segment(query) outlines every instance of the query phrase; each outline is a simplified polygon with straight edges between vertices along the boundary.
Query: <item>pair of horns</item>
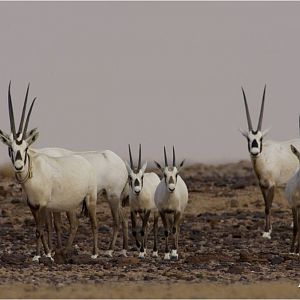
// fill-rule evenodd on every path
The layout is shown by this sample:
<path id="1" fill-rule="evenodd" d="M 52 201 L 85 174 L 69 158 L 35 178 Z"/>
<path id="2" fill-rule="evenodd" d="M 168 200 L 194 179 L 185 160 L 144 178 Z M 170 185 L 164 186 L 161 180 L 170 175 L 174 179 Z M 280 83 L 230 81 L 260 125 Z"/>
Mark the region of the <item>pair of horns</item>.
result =
<path id="1" fill-rule="evenodd" d="M 242 90 L 244 99 L 245 106 L 247 119 L 248 125 L 248 127 L 249 131 L 253 131 L 252 123 L 247 102 L 247 101 L 243 87 L 242 86 Z M 260 114 L 257 129 L 257 131 L 261 131 L 263 116 L 264 110 L 265 94 L 266 88 L 266 84 L 264 88 L 262 100 Z"/>
<path id="2" fill-rule="evenodd" d="M 9 83 L 8 94 L 8 100 L 9 114 L 11 130 L 12 133 L 15 140 L 21 133 L 22 135 L 22 139 L 25 137 L 27 130 L 33 106 L 35 102 L 36 98 L 34 98 L 31 105 L 25 121 L 25 125 L 23 128 L 25 116 L 27 103 L 30 84 L 30 82 L 28 85 L 22 111 L 21 120 L 19 126 L 18 133 L 16 132 L 15 125 L 14 113 L 13 108 L 11 96 L 11 82 Z"/>
<path id="3" fill-rule="evenodd" d="M 128 145 L 129 149 L 130 165 L 130 166 L 133 171 L 134 167 L 132 156 L 130 144 Z M 141 144 L 139 144 L 139 155 L 138 164 L 137 171 L 139 171 L 141 167 Z"/>
<path id="4" fill-rule="evenodd" d="M 165 163 L 165 167 L 169 166 L 168 165 L 166 150 L 166 148 L 164 145 L 164 153 Z M 173 145 L 173 167 L 177 166 L 176 165 L 176 164 L 175 149 Z"/>

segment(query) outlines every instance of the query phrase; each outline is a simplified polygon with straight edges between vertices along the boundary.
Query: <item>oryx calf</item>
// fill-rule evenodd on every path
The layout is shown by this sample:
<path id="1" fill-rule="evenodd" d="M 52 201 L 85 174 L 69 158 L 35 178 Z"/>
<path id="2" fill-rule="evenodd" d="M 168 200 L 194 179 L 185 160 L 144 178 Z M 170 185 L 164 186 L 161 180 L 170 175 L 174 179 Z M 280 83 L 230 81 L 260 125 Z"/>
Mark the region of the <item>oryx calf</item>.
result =
<path id="1" fill-rule="evenodd" d="M 29 87 L 28 87 L 23 107 L 21 120 L 18 132 L 16 132 L 13 108 L 12 104 L 10 88 L 11 84 L 9 84 L 8 95 L 8 102 L 11 131 L 10 135 L 0 132 L 1 139 L 9 148 L 10 157 L 14 168 L 16 179 L 18 180 L 26 194 L 28 203 L 36 221 L 37 227 L 37 238 L 41 238 L 46 253 L 51 256 L 44 232 L 45 218 L 45 214 L 47 209 L 58 212 L 63 211 L 72 211 L 84 201 L 88 210 L 90 217 L 94 242 L 93 253 L 92 258 L 96 258 L 98 254 L 98 239 L 96 213 L 97 189 L 97 181 L 95 171 L 89 162 L 84 158 L 78 155 L 71 155 L 59 157 L 52 157 L 35 151 L 29 148 L 38 138 L 38 132 L 36 128 L 27 133 L 27 129 L 31 113 L 35 100 L 34 99 L 29 110 L 24 126 L 24 121 Z M 70 248 L 75 237 L 77 228 L 73 227 L 71 231 L 66 248 Z"/>
<path id="2" fill-rule="evenodd" d="M 148 232 L 148 222 L 151 212 L 153 212 L 154 218 L 153 228 L 154 236 L 153 257 L 158 257 L 157 244 L 158 218 L 158 212 L 154 200 L 155 191 L 160 181 L 159 177 L 154 172 L 146 173 L 145 172 L 147 165 L 147 161 L 141 167 L 141 144 L 139 147 L 139 156 L 137 169 L 135 168 L 133 163 L 130 145 L 129 146 L 130 165 L 125 161 L 128 173 L 128 179 L 130 188 L 129 197 L 130 208 L 131 212 L 132 232 L 136 242 L 136 244 L 140 251 L 139 255 L 140 259 L 145 257 L 146 251 Z M 136 224 L 137 214 L 139 214 L 142 220 L 141 237 L 141 244 L 139 241 L 136 229 Z"/>
<path id="3" fill-rule="evenodd" d="M 300 148 L 300 139 L 280 142 L 271 140 L 265 141 L 263 139 L 269 130 L 262 131 L 262 124 L 264 109 L 265 96 L 266 86 L 265 86 L 263 94 L 259 118 L 257 129 L 255 131 L 253 128 L 248 106 L 244 90 L 242 89 L 248 125 L 248 131 L 240 131 L 247 138 L 248 146 L 253 168 L 258 180 L 265 204 L 265 227 L 263 237 L 266 238 L 271 239 L 271 234 L 272 230 L 271 223 L 271 208 L 275 192 L 275 188 L 280 187 L 284 187 L 289 179 L 295 172 L 298 166 L 298 161 L 296 157 L 290 150 L 290 145 L 292 144 Z"/>
<path id="4" fill-rule="evenodd" d="M 188 190 L 185 183 L 179 174 L 180 170 L 184 163 L 184 159 L 180 164 L 178 168 L 176 165 L 175 150 L 173 145 L 173 165 L 169 167 L 166 152 L 166 148 L 164 147 L 165 168 L 161 167 L 159 163 L 155 162 L 158 168 L 162 171 L 163 177 L 156 189 L 154 199 L 162 220 L 164 228 L 165 240 L 165 254 L 164 259 L 169 260 L 170 258 L 168 243 L 169 230 L 171 232 L 174 238 L 173 248 L 171 252 L 171 258 L 178 259 L 178 253 L 179 225 L 182 220 L 184 211 L 188 202 Z"/>

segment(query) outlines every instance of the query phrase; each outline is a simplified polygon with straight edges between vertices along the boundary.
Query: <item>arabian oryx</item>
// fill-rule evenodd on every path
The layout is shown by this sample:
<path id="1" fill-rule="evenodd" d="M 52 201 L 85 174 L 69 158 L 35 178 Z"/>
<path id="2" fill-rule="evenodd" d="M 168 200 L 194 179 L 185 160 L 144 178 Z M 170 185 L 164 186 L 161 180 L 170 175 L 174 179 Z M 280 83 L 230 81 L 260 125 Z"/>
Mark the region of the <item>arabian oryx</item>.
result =
<path id="1" fill-rule="evenodd" d="M 271 209 L 276 187 L 283 188 L 289 179 L 295 172 L 298 166 L 298 161 L 296 157 L 290 150 L 291 143 L 300 149 L 300 139 L 280 142 L 268 140 L 264 142 L 264 138 L 268 131 L 269 130 L 262 131 L 262 124 L 264 109 L 266 86 L 264 88 L 258 124 L 256 131 L 253 128 L 245 93 L 243 87 L 242 89 L 248 126 L 248 131 L 240 130 L 244 137 L 246 137 L 248 142 L 248 147 L 254 171 L 258 179 L 259 184 L 265 203 L 265 229 L 263 235 L 264 238 L 271 239 L 271 234 L 272 230 L 271 223 Z"/>
<path id="2" fill-rule="evenodd" d="M 105 195 L 110 207 L 113 219 L 113 233 L 112 238 L 107 255 L 112 256 L 119 230 L 120 224 L 122 224 L 123 238 L 123 247 L 122 254 L 126 256 L 126 252 L 128 247 L 128 225 L 125 219 L 123 210 L 121 206 L 122 200 L 128 196 L 127 172 L 125 164 L 121 158 L 113 152 L 109 150 L 101 151 L 95 151 L 75 152 L 61 148 L 45 148 L 41 149 L 31 149 L 40 154 L 45 154 L 49 156 L 57 157 L 75 154 L 82 156 L 90 162 L 96 173 L 97 183 L 97 191 L 98 195 L 105 194 Z M 61 218 L 59 212 L 54 212 L 54 223 L 57 233 L 58 246 L 61 247 Z M 78 225 L 78 223 L 75 212 L 68 211 L 68 218 L 73 227 Z M 52 222 L 51 218 L 46 219 L 49 234 L 47 239 L 51 249 L 51 226 Z M 38 260 L 39 256 L 40 239 L 37 239 L 37 254 L 34 258 L 34 260 Z M 24 116 L 26 103 L 24 103 L 22 115 L 22 119 Z M 27 99 L 29 86 L 28 87 L 25 99 Z"/>
<path id="3" fill-rule="evenodd" d="M 121 254 L 125 256 L 128 248 L 128 224 L 125 218 L 121 204 L 123 199 L 128 196 L 127 175 L 126 167 L 124 162 L 120 157 L 110 150 L 100 151 L 72 152 L 74 154 L 80 155 L 90 162 L 96 173 L 97 185 L 97 191 L 98 195 L 104 195 L 108 201 L 113 219 L 113 234 L 112 239 L 106 254 L 111 257 L 113 254 L 117 237 L 119 232 L 120 224 L 121 222 L 123 233 L 123 247 Z M 61 223 L 59 213 L 54 216 L 54 224 L 56 228 L 58 239 L 60 239 Z"/>
<path id="4" fill-rule="evenodd" d="M 293 219 L 293 232 L 290 253 L 294 253 L 296 252 L 299 256 L 300 252 L 300 234 L 299 230 L 300 222 L 300 169 L 299 166 L 296 172 L 289 180 L 286 186 L 285 193 L 286 196 L 292 209 Z M 298 149 L 293 145 L 291 143 L 290 147 L 292 152 L 295 156 L 297 159 L 299 163 L 300 160 L 300 153 Z M 297 236 L 298 234 L 298 245 L 296 251 L 295 250 L 295 243 Z"/>
<path id="5" fill-rule="evenodd" d="M 180 170 L 184 163 L 184 159 L 180 164 L 178 168 L 176 165 L 175 150 L 173 145 L 173 162 L 172 166 L 169 166 L 165 146 L 164 149 L 165 167 L 161 167 L 159 163 L 155 161 L 155 163 L 162 173 L 163 177 L 156 189 L 154 199 L 162 220 L 164 228 L 165 240 L 165 253 L 164 260 L 170 260 L 170 254 L 168 244 L 169 231 L 171 231 L 174 239 L 173 248 L 171 251 L 171 258 L 178 259 L 178 252 L 179 225 L 183 218 L 183 214 L 188 202 L 188 190 L 185 183 L 179 174 Z"/>
<path id="6" fill-rule="evenodd" d="M 154 236 L 153 257 L 158 257 L 157 244 L 158 218 L 158 212 L 154 200 L 155 191 L 160 181 L 159 177 L 154 172 L 146 173 L 145 172 L 147 165 L 147 161 L 141 167 L 141 144 L 139 147 L 139 156 L 137 169 L 134 167 L 130 145 L 129 146 L 129 151 L 130 165 L 125 161 L 128 173 L 128 179 L 130 188 L 129 195 L 129 200 L 131 213 L 132 231 L 137 246 L 140 250 L 139 257 L 144 259 L 146 252 L 148 232 L 148 223 L 151 212 L 153 212 L 154 217 L 153 230 Z M 136 222 L 137 214 L 139 214 L 142 220 L 141 237 L 141 243 L 139 242 L 136 229 Z"/>
<path id="7" fill-rule="evenodd" d="M 36 98 L 32 101 L 24 126 L 24 122 L 29 86 L 26 95 L 21 119 L 18 132 L 16 132 L 13 108 L 12 104 L 10 88 L 11 84 L 9 84 L 8 95 L 8 101 L 11 133 L 10 135 L 0 132 L 0 139 L 9 147 L 9 154 L 13 165 L 16 178 L 21 185 L 27 197 L 27 202 L 34 216 L 37 227 L 37 238 L 41 238 L 46 254 L 51 257 L 50 250 L 47 243 L 44 228 L 46 218 L 45 214 L 47 209 L 57 212 L 64 211 L 72 211 L 81 204 L 84 203 L 89 213 L 91 223 L 94 242 L 92 258 L 96 258 L 98 254 L 98 238 L 96 212 L 97 190 L 97 181 L 95 171 L 89 162 L 81 156 L 77 155 L 72 155 L 57 157 L 53 157 L 35 151 L 29 147 L 35 142 L 38 137 L 38 130 L 34 129 L 28 132 L 27 129 L 30 117 Z M 74 226 L 71 230 L 67 245 L 67 249 L 71 247 L 78 227 Z"/>
<path id="8" fill-rule="evenodd" d="M 95 170 L 97 179 L 97 193 L 100 195 L 104 194 L 109 204 L 113 218 L 113 236 L 107 252 L 107 256 L 112 256 L 119 230 L 120 224 L 122 224 L 123 234 L 123 249 L 121 253 L 126 256 L 128 245 L 128 227 L 121 204 L 123 198 L 127 196 L 127 173 L 125 165 L 121 158 L 111 151 L 107 150 L 103 151 L 73 152 L 69 150 L 60 148 L 44 148 L 40 149 L 35 149 L 36 152 L 45 154 L 56 157 L 75 154 L 82 156 L 90 162 Z M 53 212 L 54 221 L 54 225 L 57 235 L 57 240 L 58 248 L 62 248 L 61 233 L 61 216 L 59 212 Z M 52 228 L 52 220 L 51 215 L 46 219 L 48 231 L 48 242 L 51 250 L 52 248 L 52 236 L 51 232 Z M 67 215 L 71 226 L 78 226 L 78 222 L 75 211 L 68 211 Z M 40 242 L 38 238 L 37 243 L 37 254 L 34 258 L 34 260 L 38 260 L 40 256 L 39 252 Z"/>

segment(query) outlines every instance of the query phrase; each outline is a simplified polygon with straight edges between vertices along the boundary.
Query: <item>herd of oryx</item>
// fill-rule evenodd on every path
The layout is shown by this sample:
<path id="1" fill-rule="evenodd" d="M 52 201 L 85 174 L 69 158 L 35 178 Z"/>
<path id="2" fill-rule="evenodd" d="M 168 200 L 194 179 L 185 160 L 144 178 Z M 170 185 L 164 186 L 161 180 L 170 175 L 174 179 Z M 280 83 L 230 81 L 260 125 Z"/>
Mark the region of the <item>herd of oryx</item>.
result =
<path id="1" fill-rule="evenodd" d="M 163 224 L 165 240 L 164 260 L 178 259 L 178 250 L 179 228 L 188 200 L 188 188 L 179 173 L 185 161 L 177 164 L 174 146 L 172 153 L 172 160 L 169 159 L 164 146 L 164 167 L 155 161 L 156 165 L 161 172 L 162 180 L 153 172 L 146 172 L 148 162 L 142 163 L 142 153 L 140 144 L 137 163 L 134 162 L 129 144 L 129 164 L 110 150 L 96 151 L 76 152 L 60 148 L 52 148 L 34 149 L 30 146 L 37 140 L 39 133 L 37 129 L 28 130 L 29 121 L 36 97 L 32 102 L 27 114 L 26 110 L 29 91 L 29 84 L 27 89 L 18 130 L 16 130 L 10 83 L 8 90 L 8 104 L 11 134 L 7 134 L 0 130 L 0 137 L 3 143 L 8 146 L 10 158 L 12 162 L 16 180 L 21 184 L 27 199 L 27 203 L 33 215 L 36 225 L 36 254 L 32 260 L 40 260 L 42 245 L 46 256 L 52 258 L 53 249 L 52 240 L 52 221 L 57 235 L 57 249 L 62 249 L 65 254 L 71 249 L 79 224 L 78 217 L 76 211 L 78 207 L 82 207 L 82 212 L 89 216 L 92 230 L 93 246 L 92 259 L 98 258 L 98 231 L 96 213 L 97 195 L 104 193 L 110 206 L 113 222 L 113 232 L 107 255 L 112 257 L 121 224 L 123 236 L 123 245 L 122 254 L 126 256 L 128 245 L 128 224 L 122 203 L 129 198 L 132 229 L 132 234 L 139 252 L 139 257 L 144 258 L 146 254 L 149 220 L 152 213 L 154 239 L 152 257 L 158 257 L 157 237 L 159 216 Z M 272 230 L 270 211 L 276 187 L 286 186 L 285 193 L 292 208 L 293 220 L 293 232 L 290 252 L 299 254 L 300 232 L 298 236 L 298 246 L 295 250 L 295 243 L 300 223 L 300 171 L 299 167 L 300 153 L 300 139 L 281 142 L 269 141 L 263 141 L 267 131 L 262 131 L 262 125 L 266 87 L 263 94 L 257 130 L 253 128 L 245 93 L 242 88 L 248 126 L 248 130 L 241 133 L 248 139 L 248 148 L 255 173 L 258 179 L 265 203 L 265 229 L 262 237 L 270 239 Z M 62 227 L 61 212 L 66 212 L 70 225 L 69 237 L 66 246 L 62 247 Z M 137 215 L 141 218 L 141 230 L 137 231 Z M 172 245 L 169 249 L 169 234 L 172 238 Z"/>

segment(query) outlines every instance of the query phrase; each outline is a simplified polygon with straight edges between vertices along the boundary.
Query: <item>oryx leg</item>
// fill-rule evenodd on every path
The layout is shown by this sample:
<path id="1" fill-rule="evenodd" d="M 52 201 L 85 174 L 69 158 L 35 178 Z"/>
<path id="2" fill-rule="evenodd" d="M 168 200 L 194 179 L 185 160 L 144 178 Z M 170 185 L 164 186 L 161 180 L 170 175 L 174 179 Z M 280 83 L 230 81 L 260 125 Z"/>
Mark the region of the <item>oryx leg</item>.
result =
<path id="1" fill-rule="evenodd" d="M 169 232 L 168 223 L 167 219 L 166 214 L 165 212 L 160 212 L 160 214 L 164 228 L 165 242 L 165 254 L 164 259 L 166 260 L 170 260 L 170 256 L 168 244 L 168 240 Z"/>
<path id="2" fill-rule="evenodd" d="M 53 245 L 52 241 L 53 231 L 52 214 L 53 213 L 49 210 L 47 208 L 45 214 L 46 226 L 48 241 L 48 245 L 50 250 L 50 254 L 53 249 Z"/>
<path id="3" fill-rule="evenodd" d="M 300 206 L 298 206 L 297 209 L 297 229 L 298 239 L 298 243 L 297 247 L 296 252 L 299 257 L 300 260 L 300 233 L 299 229 L 300 223 Z"/>
<path id="4" fill-rule="evenodd" d="M 154 212 L 153 230 L 154 238 L 153 251 L 152 256 L 154 257 L 158 257 L 157 243 L 158 227 L 158 220 L 159 216 L 157 212 Z"/>
<path id="5" fill-rule="evenodd" d="M 290 253 L 295 253 L 295 243 L 297 235 L 298 229 L 298 221 L 297 210 L 296 208 L 292 208 L 293 220 L 293 229 L 292 240 L 291 244 Z"/>
<path id="6" fill-rule="evenodd" d="M 119 207 L 119 215 L 122 225 L 123 243 L 123 248 L 121 252 L 123 256 L 127 256 L 128 244 L 128 224 L 126 216 L 125 218 L 125 213 L 124 209 L 120 206 Z"/>
<path id="7" fill-rule="evenodd" d="M 144 214 L 144 215 L 142 219 L 142 226 L 140 234 L 141 234 L 141 245 L 140 249 L 139 258 L 144 258 L 145 256 L 145 250 L 147 242 L 148 228 L 148 222 L 151 211 L 152 210 L 147 210 Z"/>
<path id="8" fill-rule="evenodd" d="M 53 212 L 54 224 L 55 229 L 57 237 L 57 248 L 60 249 L 62 248 L 62 241 L 61 237 L 62 233 L 62 224 L 61 213 L 59 212 Z"/>
<path id="9" fill-rule="evenodd" d="M 112 257 L 115 246 L 115 245 L 119 231 L 120 224 L 120 220 L 119 205 L 120 205 L 119 201 L 120 201 L 118 197 L 114 196 L 108 196 L 108 201 L 110 206 L 111 212 L 113 219 L 113 234 L 112 239 L 110 244 L 109 249 L 106 254 L 110 257 Z"/>
<path id="10" fill-rule="evenodd" d="M 46 237 L 45 222 L 46 224 L 46 207 L 41 207 L 37 208 L 33 208 L 36 209 L 37 223 L 37 238 L 40 238 L 42 242 L 46 256 L 51 258 L 52 260 L 51 254 Z"/>
<path id="11" fill-rule="evenodd" d="M 173 248 L 171 252 L 171 258 L 179 259 L 178 258 L 178 248 L 179 232 L 179 228 L 182 217 L 182 213 L 180 212 L 175 212 L 174 215 L 174 220 L 172 229 L 173 239 L 174 237 L 173 244 Z"/>
<path id="12" fill-rule="evenodd" d="M 95 195 L 88 195 L 85 200 L 87 205 L 87 207 L 89 214 L 91 225 L 94 243 L 93 248 L 93 254 L 90 258 L 94 259 L 98 257 L 98 228 L 97 224 L 96 207 L 97 198 L 97 194 L 95 191 Z M 78 222 L 77 224 L 76 231 L 78 227 Z"/>
<path id="13" fill-rule="evenodd" d="M 271 223 L 271 208 L 275 192 L 275 186 L 271 186 L 267 187 L 260 185 L 263 196 L 265 204 L 265 229 L 263 234 L 263 238 L 266 238 L 271 239 L 271 234 L 272 230 Z"/>
<path id="14" fill-rule="evenodd" d="M 132 234 L 134 238 L 136 243 L 136 246 L 139 250 L 140 248 L 140 243 L 138 239 L 137 232 L 136 221 L 137 223 L 137 215 L 136 211 L 131 211 L 130 215 L 131 215 L 132 230 Z"/>
<path id="15" fill-rule="evenodd" d="M 66 247 L 65 248 L 65 253 L 67 253 L 71 250 L 74 239 L 77 232 L 78 226 L 79 226 L 79 222 L 75 211 L 68 211 L 67 213 L 67 217 L 69 221 L 70 227 L 70 232 Z M 93 233 L 94 235 L 94 232 Z"/>
<path id="16" fill-rule="evenodd" d="M 37 229 L 38 223 L 38 210 L 36 209 L 31 205 L 30 204 L 29 200 L 27 198 L 27 203 L 30 209 L 35 221 L 36 227 L 36 253 L 32 260 L 35 261 L 39 261 L 39 259 L 41 256 L 41 248 L 42 242 L 40 236 L 39 237 Z"/>

